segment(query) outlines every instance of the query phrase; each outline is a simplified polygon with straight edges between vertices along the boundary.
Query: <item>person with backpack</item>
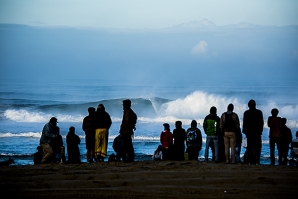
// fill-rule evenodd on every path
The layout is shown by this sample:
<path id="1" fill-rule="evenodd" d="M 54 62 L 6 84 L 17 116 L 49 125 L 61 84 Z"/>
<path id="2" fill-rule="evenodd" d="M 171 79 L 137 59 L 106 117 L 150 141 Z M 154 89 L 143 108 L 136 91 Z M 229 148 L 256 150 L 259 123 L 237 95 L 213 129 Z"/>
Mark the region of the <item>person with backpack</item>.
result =
<path id="1" fill-rule="evenodd" d="M 194 120 L 192 120 L 191 125 L 191 127 L 187 129 L 186 134 L 186 141 L 188 156 L 188 160 L 198 160 L 199 153 L 201 149 L 202 145 L 202 135 L 200 129 L 197 128 L 197 122 Z"/>
<path id="2" fill-rule="evenodd" d="M 210 114 L 206 116 L 203 123 L 203 127 L 206 135 L 206 139 L 205 158 L 205 162 L 206 162 L 210 161 L 208 159 L 209 153 L 208 155 L 209 150 L 209 146 L 211 149 L 211 143 L 213 143 L 214 148 L 214 152 L 215 162 L 219 162 L 218 149 L 218 135 L 220 134 L 220 130 L 219 126 L 220 122 L 220 118 L 217 115 L 217 108 L 213 106 L 213 107 L 210 108 Z"/>
<path id="3" fill-rule="evenodd" d="M 120 132 L 119 132 L 122 136 L 123 141 L 124 145 L 124 154 L 123 158 L 122 158 L 124 162 L 133 162 L 134 160 L 134 150 L 132 142 L 132 138 L 134 134 L 134 130 L 136 129 L 137 116 L 131 108 L 131 101 L 128 99 L 124 100 L 123 101 L 123 117 L 122 122 L 120 128 Z"/>
<path id="4" fill-rule="evenodd" d="M 234 108 L 234 106 L 233 104 L 229 104 L 227 108 L 227 112 L 224 112 L 221 117 L 220 122 L 220 128 L 224 135 L 225 155 L 226 159 L 226 163 L 228 164 L 230 163 L 230 159 L 232 160 L 232 164 L 236 164 L 235 155 L 236 136 L 236 132 L 240 129 L 240 125 L 239 118 L 237 114 L 233 112 Z M 231 150 L 231 158 L 230 155 L 230 148 Z"/>

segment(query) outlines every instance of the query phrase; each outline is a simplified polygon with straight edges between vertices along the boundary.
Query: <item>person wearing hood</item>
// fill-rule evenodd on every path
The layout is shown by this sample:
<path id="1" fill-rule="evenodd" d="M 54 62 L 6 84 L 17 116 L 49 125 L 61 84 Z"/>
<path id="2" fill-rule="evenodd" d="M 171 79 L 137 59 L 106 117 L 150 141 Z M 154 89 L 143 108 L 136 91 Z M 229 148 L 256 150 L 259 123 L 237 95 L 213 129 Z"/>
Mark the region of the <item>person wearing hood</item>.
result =
<path id="1" fill-rule="evenodd" d="M 104 159 L 107 155 L 108 138 L 109 134 L 109 128 L 111 127 L 112 123 L 111 117 L 110 116 L 105 110 L 105 108 L 103 104 L 99 104 L 96 111 L 95 118 L 95 148 L 94 152 L 97 160 L 99 162 L 104 161 Z"/>

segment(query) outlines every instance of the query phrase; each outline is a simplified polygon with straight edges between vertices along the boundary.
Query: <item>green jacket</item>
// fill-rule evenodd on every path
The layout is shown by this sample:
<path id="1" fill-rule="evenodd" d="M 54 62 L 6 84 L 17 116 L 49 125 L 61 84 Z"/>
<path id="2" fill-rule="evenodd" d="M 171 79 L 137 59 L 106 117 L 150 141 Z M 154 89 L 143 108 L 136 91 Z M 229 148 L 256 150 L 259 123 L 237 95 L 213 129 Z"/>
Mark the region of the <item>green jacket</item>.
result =
<path id="1" fill-rule="evenodd" d="M 220 127 L 219 129 L 220 122 L 220 118 L 216 115 L 210 114 L 206 116 L 203 123 L 203 127 L 206 135 L 208 136 L 212 136 L 219 135 L 220 133 Z"/>

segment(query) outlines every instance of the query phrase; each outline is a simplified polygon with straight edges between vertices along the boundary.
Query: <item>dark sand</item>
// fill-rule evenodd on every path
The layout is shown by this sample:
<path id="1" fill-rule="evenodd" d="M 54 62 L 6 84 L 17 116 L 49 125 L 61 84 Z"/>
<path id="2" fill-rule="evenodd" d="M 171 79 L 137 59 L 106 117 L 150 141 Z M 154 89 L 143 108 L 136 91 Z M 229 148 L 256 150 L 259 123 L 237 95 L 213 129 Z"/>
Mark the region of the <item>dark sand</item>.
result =
<path id="1" fill-rule="evenodd" d="M 285 166 L 226 164 L 205 163 L 192 161 L 163 161 L 159 162 L 155 161 L 139 161 L 141 162 L 127 163 L 115 162 L 111 163 L 77 164 L 79 165 L 61 164 L 35 165 L 0 167 L 1 176 L 0 181 L 1 198 L 39 198 L 46 199 L 65 198 L 63 199 L 74 198 L 146 198 L 211 198 L 264 198 L 268 199 L 277 198 L 282 198 L 286 199 L 293 198 L 298 199 L 298 168 Z"/>

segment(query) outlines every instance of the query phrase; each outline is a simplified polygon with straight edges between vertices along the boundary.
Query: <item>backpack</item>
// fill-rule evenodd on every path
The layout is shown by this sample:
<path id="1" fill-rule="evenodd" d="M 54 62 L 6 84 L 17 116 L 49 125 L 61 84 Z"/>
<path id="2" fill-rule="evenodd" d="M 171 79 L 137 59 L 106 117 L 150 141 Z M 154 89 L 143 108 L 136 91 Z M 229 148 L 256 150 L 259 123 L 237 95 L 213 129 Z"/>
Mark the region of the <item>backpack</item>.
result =
<path id="1" fill-rule="evenodd" d="M 236 128 L 236 123 L 233 118 L 234 113 L 229 114 L 225 113 L 225 122 L 224 127 L 225 131 L 230 132 L 235 132 Z"/>
<path id="2" fill-rule="evenodd" d="M 116 153 L 120 153 L 124 151 L 124 144 L 123 139 L 121 134 L 117 135 L 119 136 L 116 136 L 113 142 L 113 145 L 112 146 L 114 150 Z"/>
<path id="3" fill-rule="evenodd" d="M 198 136 L 196 130 L 197 129 L 194 129 L 190 128 L 189 130 L 188 128 L 187 135 L 187 143 L 190 144 L 198 144 Z"/>

